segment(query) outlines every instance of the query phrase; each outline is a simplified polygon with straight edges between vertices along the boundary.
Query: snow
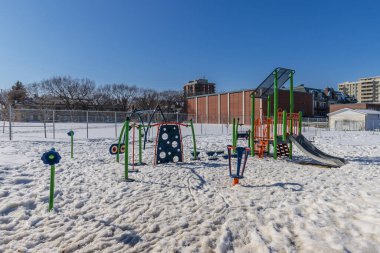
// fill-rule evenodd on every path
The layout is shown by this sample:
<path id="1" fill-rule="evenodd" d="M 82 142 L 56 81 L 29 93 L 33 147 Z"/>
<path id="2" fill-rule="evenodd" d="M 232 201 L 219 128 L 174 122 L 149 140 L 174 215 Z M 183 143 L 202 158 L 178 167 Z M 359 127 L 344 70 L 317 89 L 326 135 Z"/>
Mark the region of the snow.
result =
<path id="1" fill-rule="evenodd" d="M 201 161 L 190 161 L 192 142 L 189 129 L 183 129 L 185 157 L 184 163 L 153 166 L 154 146 L 149 142 L 142 158 L 149 165 L 139 167 L 140 172 L 129 174 L 136 182 L 127 183 L 123 180 L 124 164 L 115 162 L 115 157 L 108 153 L 109 145 L 115 142 L 115 126 L 92 125 L 90 139 L 86 140 L 86 126 L 76 124 L 56 125 L 57 133 L 54 141 L 50 131 L 46 140 L 42 132 L 24 131 L 29 128 L 15 128 L 14 140 L 10 141 L 6 132 L 0 136 L 0 252 L 243 252 L 380 252 L 380 133 L 325 131 L 311 129 L 304 134 L 321 150 L 332 155 L 347 158 L 348 164 L 340 168 L 329 168 L 309 164 L 310 160 L 295 148 L 295 160 L 264 158 L 249 158 L 244 177 L 237 186 L 231 187 L 226 160 L 208 161 L 204 151 L 226 149 L 226 145 L 231 143 L 231 137 L 219 125 L 204 126 L 197 125 L 197 144 L 201 153 Z M 56 168 L 55 204 L 52 212 L 47 212 L 48 205 L 50 169 L 40 161 L 41 154 L 54 146 L 63 158 Z M 69 137 L 65 134 L 72 128 L 75 132 L 75 159 L 70 159 Z"/>

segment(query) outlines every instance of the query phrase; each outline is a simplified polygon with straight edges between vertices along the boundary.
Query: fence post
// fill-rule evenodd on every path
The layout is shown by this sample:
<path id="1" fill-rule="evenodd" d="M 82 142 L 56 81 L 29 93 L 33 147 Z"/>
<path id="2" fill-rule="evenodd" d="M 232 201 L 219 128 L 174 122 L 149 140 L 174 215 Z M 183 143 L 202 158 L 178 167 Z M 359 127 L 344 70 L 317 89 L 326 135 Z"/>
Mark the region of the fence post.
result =
<path id="1" fill-rule="evenodd" d="M 89 115 L 87 114 L 89 114 L 87 110 L 86 112 L 86 130 L 87 140 L 89 137 Z"/>
<path id="2" fill-rule="evenodd" d="M 179 122 L 179 115 L 177 110 L 176 115 L 177 122 Z"/>
<path id="3" fill-rule="evenodd" d="M 12 140 L 12 107 L 10 104 L 9 109 L 9 139 Z"/>
<path id="4" fill-rule="evenodd" d="M 45 138 L 47 138 L 46 123 L 46 110 L 44 110 L 44 132 Z"/>
<path id="5" fill-rule="evenodd" d="M 53 122 L 53 139 L 55 139 L 55 110 L 53 110 L 53 120 L 52 118 Z"/>
<path id="6" fill-rule="evenodd" d="M 117 114 L 116 110 L 114 114 L 115 128 L 115 139 L 117 139 Z"/>

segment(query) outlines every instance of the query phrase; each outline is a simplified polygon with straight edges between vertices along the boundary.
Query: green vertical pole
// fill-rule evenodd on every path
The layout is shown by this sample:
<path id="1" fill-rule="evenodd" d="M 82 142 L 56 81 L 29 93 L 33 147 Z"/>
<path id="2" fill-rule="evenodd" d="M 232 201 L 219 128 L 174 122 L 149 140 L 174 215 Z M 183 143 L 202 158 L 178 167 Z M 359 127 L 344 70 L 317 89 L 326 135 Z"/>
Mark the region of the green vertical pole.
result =
<path id="1" fill-rule="evenodd" d="M 270 107 L 271 101 L 270 96 L 268 96 L 267 99 L 267 120 L 269 120 L 270 116 L 270 111 L 271 111 L 270 109 L 271 105 Z M 268 155 L 270 151 L 270 146 L 269 141 L 268 139 L 267 151 Z M 270 136 L 269 129 L 268 130 L 267 134 L 268 138 Z M 267 122 L 267 127 L 269 127 L 269 125 Z"/>
<path id="2" fill-rule="evenodd" d="M 234 146 L 235 142 L 235 118 L 233 118 L 232 127 L 232 146 Z"/>
<path id="3" fill-rule="evenodd" d="M 293 85 L 294 77 L 293 79 L 294 71 L 291 71 L 290 76 L 290 106 L 289 110 L 290 116 L 290 123 L 289 127 L 290 129 L 289 134 L 292 135 L 293 133 L 293 121 L 294 103 L 294 98 Z M 290 142 L 289 149 L 289 158 L 292 159 L 292 142 Z"/>
<path id="4" fill-rule="evenodd" d="M 139 137 L 139 164 L 142 164 L 142 125 L 139 125 L 138 129 Z"/>
<path id="5" fill-rule="evenodd" d="M 286 140 L 286 136 L 287 124 L 287 113 L 285 109 L 282 113 L 283 113 L 282 118 L 282 139 L 285 143 Z"/>
<path id="6" fill-rule="evenodd" d="M 273 119 L 274 117 L 273 123 L 274 127 L 273 128 L 273 158 L 276 159 L 277 159 L 277 131 L 278 113 L 278 91 L 277 68 L 274 72 L 274 98 L 273 105 L 274 103 L 273 112 Z"/>
<path id="7" fill-rule="evenodd" d="M 234 144 L 235 148 L 237 146 L 238 132 L 239 122 L 239 118 L 237 118 L 235 129 L 235 146 Z"/>
<path id="8" fill-rule="evenodd" d="M 128 168 L 129 150 L 128 146 L 129 140 L 129 118 L 126 118 L 125 125 L 125 151 L 124 155 L 125 159 L 125 180 L 128 180 Z"/>
<path id="9" fill-rule="evenodd" d="M 123 124 L 123 127 L 122 127 L 118 141 L 118 149 L 116 157 L 116 161 L 119 162 L 120 152 L 121 147 L 121 143 L 123 136 L 125 136 L 124 132 L 125 130 L 125 124 Z"/>
<path id="10" fill-rule="evenodd" d="M 251 138 L 249 136 L 248 141 L 248 147 L 251 148 L 251 144 L 250 144 L 251 142 Z"/>
<path id="11" fill-rule="evenodd" d="M 302 111 L 300 111 L 299 114 L 299 135 L 303 134 L 302 133 Z"/>
<path id="12" fill-rule="evenodd" d="M 251 156 L 253 157 L 255 153 L 254 150 L 254 129 L 255 111 L 255 96 L 253 95 L 251 95 L 251 127 L 250 140 Z"/>
<path id="13" fill-rule="evenodd" d="M 73 134 L 71 134 L 71 158 L 73 158 Z"/>
<path id="14" fill-rule="evenodd" d="M 193 144 L 194 159 L 197 160 L 197 150 L 195 137 L 195 133 L 192 119 L 190 119 L 190 124 L 192 132 Z"/>
<path id="15" fill-rule="evenodd" d="M 49 206 L 49 210 L 50 212 L 54 205 L 54 187 L 55 171 L 55 165 L 51 165 L 51 169 L 50 186 L 50 191 Z"/>

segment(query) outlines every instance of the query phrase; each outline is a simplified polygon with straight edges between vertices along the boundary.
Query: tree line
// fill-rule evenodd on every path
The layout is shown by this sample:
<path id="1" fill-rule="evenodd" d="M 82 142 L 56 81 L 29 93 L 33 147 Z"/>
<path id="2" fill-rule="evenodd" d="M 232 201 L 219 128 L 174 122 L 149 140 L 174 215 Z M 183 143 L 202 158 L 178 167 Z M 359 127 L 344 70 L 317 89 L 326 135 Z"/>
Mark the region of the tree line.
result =
<path id="1" fill-rule="evenodd" d="M 123 83 L 106 84 L 97 86 L 95 82 L 87 78 L 73 78 L 69 76 L 58 76 L 25 85 L 18 81 L 14 84 L 10 90 L 3 90 L 0 94 L 0 103 L 3 109 L 11 105 L 20 108 L 44 108 L 74 110 L 93 110 L 132 111 L 134 108 L 142 110 L 153 109 L 158 105 L 166 112 L 183 112 L 184 104 L 184 97 L 182 92 L 173 90 L 158 91 L 153 89 L 140 88 L 134 85 L 130 85 Z"/>

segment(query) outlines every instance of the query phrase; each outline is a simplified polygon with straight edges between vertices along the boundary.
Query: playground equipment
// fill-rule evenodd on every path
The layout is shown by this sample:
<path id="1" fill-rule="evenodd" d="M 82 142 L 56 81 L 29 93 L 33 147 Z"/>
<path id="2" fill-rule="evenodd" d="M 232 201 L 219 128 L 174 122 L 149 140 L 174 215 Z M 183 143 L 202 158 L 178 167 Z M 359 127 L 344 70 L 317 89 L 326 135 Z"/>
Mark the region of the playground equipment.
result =
<path id="1" fill-rule="evenodd" d="M 230 145 L 227 146 L 228 156 L 229 172 L 229 176 L 233 179 L 232 183 L 232 187 L 233 186 L 239 183 L 239 179 L 242 179 L 244 174 L 245 169 L 247 160 L 248 157 L 250 152 L 250 148 L 246 147 L 237 147 Z M 236 170 L 237 171 L 233 172 L 232 163 L 233 156 L 231 152 L 235 150 L 236 152 Z M 244 160 L 243 158 L 244 155 Z"/>
<path id="2" fill-rule="evenodd" d="M 293 78 L 295 71 L 290 69 L 282 68 L 276 68 L 255 90 L 251 95 L 251 126 L 250 145 L 253 157 L 256 153 L 261 159 L 266 151 L 269 155 L 271 144 L 273 147 L 273 157 L 275 160 L 279 156 L 286 156 L 292 159 L 292 144 L 294 143 L 302 151 L 307 155 L 312 158 L 327 165 L 337 167 L 341 166 L 345 163 L 344 159 L 330 156 L 320 151 L 305 138 L 302 134 L 302 112 L 294 113 L 294 94 L 293 90 L 294 78 Z M 278 90 L 283 87 L 288 80 L 290 80 L 290 90 L 289 113 L 278 107 Z M 267 116 L 260 115 L 255 119 L 255 98 L 267 99 Z M 273 116 L 271 116 L 271 97 L 273 94 Z"/>
<path id="3" fill-rule="evenodd" d="M 109 149 L 109 151 L 112 155 L 116 155 L 116 160 L 118 163 L 120 158 L 120 154 L 126 153 L 125 156 L 127 160 L 128 164 L 129 162 L 129 155 L 128 150 L 129 152 L 128 145 L 125 144 L 128 143 L 129 139 L 129 132 L 132 131 L 132 170 L 129 170 L 129 172 L 138 172 L 138 170 L 135 170 L 135 166 L 145 165 L 145 164 L 142 160 L 142 132 L 143 126 L 135 123 L 130 124 L 130 120 L 128 117 L 122 128 L 117 144 L 112 144 Z M 138 163 L 135 162 L 135 142 L 136 144 L 135 136 L 136 128 L 138 131 L 138 144 L 139 142 L 138 149 Z M 126 124 L 127 120 L 128 122 L 128 127 Z"/>
<path id="4" fill-rule="evenodd" d="M 248 141 L 248 145 L 250 148 L 250 130 L 244 131 L 240 131 L 238 130 L 239 124 L 239 118 L 235 119 L 236 118 L 233 118 L 232 131 L 232 146 L 237 146 L 237 143 L 239 139 L 245 140 Z"/>
<path id="5" fill-rule="evenodd" d="M 265 148 L 268 154 L 270 151 L 270 145 L 273 144 L 273 158 L 277 159 L 278 151 L 283 149 L 289 143 L 285 133 L 279 129 L 288 129 L 291 135 L 294 129 L 293 124 L 295 117 L 296 117 L 293 112 L 293 76 L 295 72 L 294 70 L 283 68 L 276 68 L 255 90 L 251 95 L 251 143 L 251 148 L 254 152 L 252 152 L 252 157 L 256 153 L 261 157 L 263 156 Z M 283 113 L 281 115 L 286 115 L 289 120 L 283 120 L 282 125 L 279 125 L 279 116 L 278 112 L 282 112 L 282 110 L 278 108 L 278 90 L 284 86 L 284 85 L 290 78 L 290 110 L 289 114 Z M 255 117 L 255 98 L 267 99 L 267 116 L 260 115 L 256 120 Z M 270 99 L 273 94 L 273 117 L 271 117 L 271 110 Z M 292 146 L 290 142 L 288 150 L 289 158 L 292 158 Z M 278 148 L 278 141 L 280 137 L 283 140 Z M 285 125 L 288 121 L 290 125 Z M 282 132 L 282 134 L 277 134 Z"/>
<path id="6" fill-rule="evenodd" d="M 145 150 L 149 130 L 152 126 L 152 123 L 154 119 L 154 116 L 159 113 L 159 115 L 161 118 L 160 122 L 166 122 L 166 119 L 159 105 L 157 105 L 154 110 L 142 110 L 134 109 L 130 115 L 129 117 L 132 121 L 136 116 L 140 123 L 140 127 L 141 125 L 143 132 L 144 130 L 144 142 L 143 149 Z M 147 124 L 145 124 L 143 118 L 145 116 L 149 117 L 148 118 Z"/>
<path id="7" fill-rule="evenodd" d="M 199 156 L 200 152 L 198 150 L 195 154 L 194 151 L 191 151 L 190 153 L 192 157 L 191 160 L 199 160 Z"/>
<path id="8" fill-rule="evenodd" d="M 302 152 L 306 154 L 313 159 L 317 161 L 332 167 L 340 167 L 346 164 L 346 163 L 345 159 L 329 155 L 323 152 L 318 149 L 309 141 L 308 141 L 302 134 L 297 136 L 293 135 L 289 136 L 291 142 L 295 144 Z"/>
<path id="9" fill-rule="evenodd" d="M 224 151 L 222 150 L 218 150 L 214 151 L 206 151 L 206 155 L 207 155 L 209 160 L 218 160 L 220 155 L 224 154 Z"/>
<path id="10" fill-rule="evenodd" d="M 59 163 L 61 158 L 61 157 L 58 152 L 57 153 L 53 147 L 51 150 L 44 153 L 41 158 L 41 159 L 45 165 L 46 164 L 50 165 L 51 169 L 50 184 L 50 188 L 49 207 L 49 211 L 53 208 L 54 204 L 54 189 L 55 169 L 55 165 Z"/>
<path id="11" fill-rule="evenodd" d="M 71 158 L 73 158 L 73 143 L 74 139 L 73 141 L 74 132 L 75 131 L 71 130 L 66 134 L 69 136 L 70 136 L 71 144 Z"/>
<path id="12" fill-rule="evenodd" d="M 116 161 L 119 162 L 120 154 L 124 153 L 125 159 L 125 167 L 126 180 L 128 177 L 128 172 L 138 172 L 133 167 L 146 164 L 142 162 L 142 136 L 144 136 L 142 132 L 145 126 L 145 130 L 151 127 L 158 127 L 155 148 L 155 155 L 154 164 L 160 163 L 177 162 L 183 162 L 183 152 L 182 139 L 180 126 L 191 127 L 193 140 L 193 154 L 194 159 L 197 159 L 199 154 L 196 150 L 196 145 L 194 128 L 192 120 L 190 120 L 190 124 L 186 124 L 177 122 L 164 122 L 146 125 L 138 124 L 134 123 L 130 124 L 130 118 L 128 117 L 123 126 L 117 143 L 110 145 L 109 151 L 111 154 L 116 155 Z M 128 170 L 129 160 L 129 147 L 128 149 L 129 135 L 130 130 L 132 133 L 132 170 Z M 135 163 L 135 145 L 136 141 L 135 139 L 136 133 L 135 135 L 136 128 L 138 131 L 138 163 Z"/>
<path id="13" fill-rule="evenodd" d="M 177 122 L 163 122 L 151 125 L 158 127 L 155 148 L 155 154 L 154 165 L 165 163 L 169 163 L 173 162 L 175 163 L 179 162 L 183 162 L 183 147 L 182 140 L 181 127 L 191 127 L 192 131 L 193 145 L 193 150 L 192 155 L 194 160 L 198 159 L 198 154 L 196 150 L 196 145 L 194 128 L 192 120 L 190 120 L 190 124 L 186 124 Z"/>

